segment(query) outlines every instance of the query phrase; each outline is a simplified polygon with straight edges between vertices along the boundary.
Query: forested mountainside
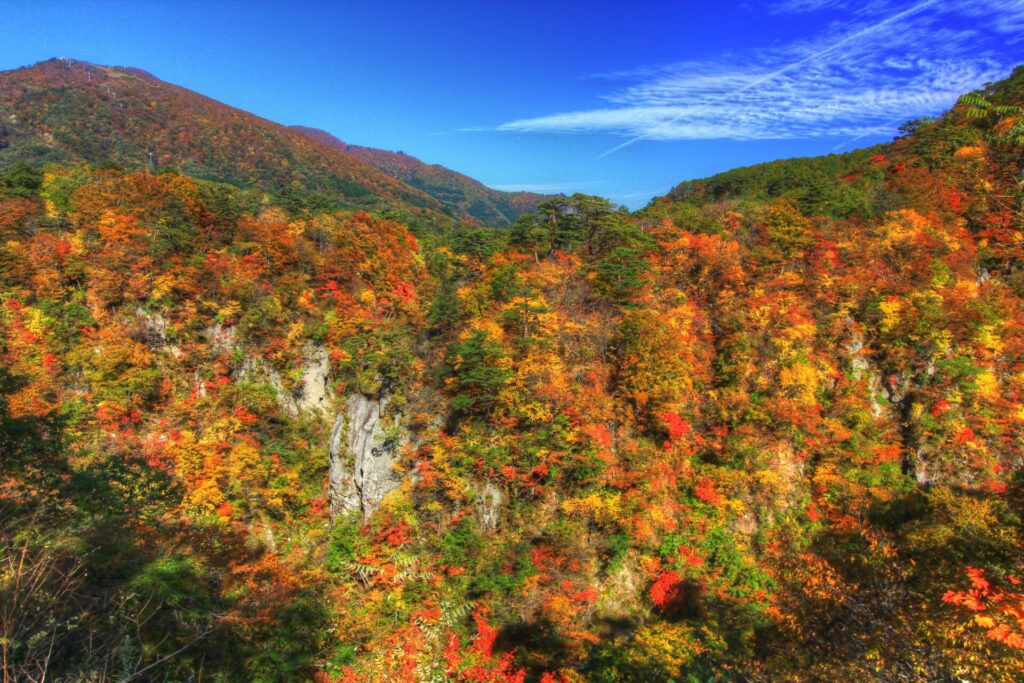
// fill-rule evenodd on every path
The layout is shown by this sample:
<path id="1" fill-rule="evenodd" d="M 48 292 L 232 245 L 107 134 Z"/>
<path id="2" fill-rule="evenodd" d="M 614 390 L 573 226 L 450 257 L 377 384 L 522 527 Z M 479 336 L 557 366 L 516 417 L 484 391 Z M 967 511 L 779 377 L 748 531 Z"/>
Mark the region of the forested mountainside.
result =
<path id="1" fill-rule="evenodd" d="M 416 158 L 401 152 L 393 152 L 367 147 L 347 144 L 328 132 L 303 126 L 290 126 L 295 130 L 325 145 L 342 150 L 371 164 L 383 172 L 427 193 L 441 202 L 456 215 L 469 216 L 486 226 L 507 227 L 520 215 L 535 210 L 539 203 L 552 197 L 529 192 L 505 192 L 492 189 L 474 179 L 442 166 L 434 164 L 426 164 Z"/>
<path id="2" fill-rule="evenodd" d="M 171 84 L 161 81 L 140 69 L 98 66 L 69 59 L 56 59 L 0 74 L 0 166 L 7 168 L 19 161 L 33 164 L 82 162 L 156 173 L 169 166 L 193 177 L 270 191 L 283 206 L 317 209 L 362 209 L 385 213 L 415 227 L 443 227 L 458 219 L 492 219 L 506 225 L 519 206 L 517 198 L 502 199 L 500 192 L 488 200 L 508 203 L 499 211 L 482 211 L 476 198 L 455 202 L 440 194 L 432 196 L 444 182 L 427 182 L 427 192 L 411 186 L 349 151 Z"/>
<path id="3" fill-rule="evenodd" d="M 189 175 L 72 164 L 16 165 L 27 149 L 16 137 L 0 158 L 0 406 L 0 651 L 5 680 L 416 681 L 1012 681 L 1024 678 L 1024 404 L 1024 115 L 1024 69 L 934 119 L 914 122 L 894 143 L 840 157 L 772 163 L 686 184 L 632 216 L 585 194 L 545 201 L 506 231 L 463 226 L 419 235 L 381 212 L 278 202 L 278 195 Z M 126 132 L 89 123 L 52 132 L 95 131 L 99 150 L 116 150 Z M 60 111 L 63 97 L 51 92 L 49 105 L 31 111 Z M 9 74 L 0 101 L 12 102 Z"/>

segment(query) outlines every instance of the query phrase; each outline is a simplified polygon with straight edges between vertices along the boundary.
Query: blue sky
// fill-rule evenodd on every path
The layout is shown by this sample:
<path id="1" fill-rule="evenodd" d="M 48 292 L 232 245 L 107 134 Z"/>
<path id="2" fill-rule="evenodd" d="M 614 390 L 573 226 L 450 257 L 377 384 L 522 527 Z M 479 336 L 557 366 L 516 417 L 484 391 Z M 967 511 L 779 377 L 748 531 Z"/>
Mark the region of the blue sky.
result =
<path id="1" fill-rule="evenodd" d="M 162 78 L 279 122 L 320 127 L 351 143 L 407 152 L 431 163 L 440 163 L 498 188 L 599 194 L 636 208 L 685 179 L 777 158 L 841 151 L 890 139 L 903 121 L 944 111 L 962 92 L 1002 77 L 1024 59 L 1024 0 L 779 0 L 764 3 L 654 2 L 373 1 L 329 2 L 191 1 L 80 2 L 43 0 L 1 0 L 0 69 L 14 68 L 55 56 L 143 68 Z"/>

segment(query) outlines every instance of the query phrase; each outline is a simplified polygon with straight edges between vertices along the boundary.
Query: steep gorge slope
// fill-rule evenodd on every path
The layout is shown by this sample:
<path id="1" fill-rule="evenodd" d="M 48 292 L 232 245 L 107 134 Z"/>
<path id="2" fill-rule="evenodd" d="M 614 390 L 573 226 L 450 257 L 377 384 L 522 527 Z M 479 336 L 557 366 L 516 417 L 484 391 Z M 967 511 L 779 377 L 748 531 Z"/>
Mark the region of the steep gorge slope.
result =
<path id="1" fill-rule="evenodd" d="M 1024 69 L 889 145 L 832 159 L 779 162 L 692 183 L 631 216 L 583 194 L 544 203 L 501 233 L 465 227 L 419 241 L 400 223 L 355 210 L 286 211 L 272 197 L 185 175 L 82 167 L 12 168 L 0 177 L 0 546 L 5 591 L 22 607 L 0 623 L 5 664 L 14 680 L 48 674 L 67 679 L 402 681 L 920 680 L 1019 680 L 1024 673 L 1024 552 L 1024 194 L 1022 190 Z"/>

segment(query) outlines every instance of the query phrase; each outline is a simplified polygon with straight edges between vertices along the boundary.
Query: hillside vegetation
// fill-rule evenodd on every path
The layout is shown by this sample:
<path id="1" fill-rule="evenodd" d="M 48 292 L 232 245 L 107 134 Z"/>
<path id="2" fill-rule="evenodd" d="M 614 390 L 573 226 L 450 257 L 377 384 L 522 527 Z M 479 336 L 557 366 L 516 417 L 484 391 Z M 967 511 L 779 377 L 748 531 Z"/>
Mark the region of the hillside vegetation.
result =
<path id="1" fill-rule="evenodd" d="M 1012 681 L 1024 678 L 1024 174 L 1024 69 L 934 119 L 915 122 L 891 144 L 836 157 L 775 162 L 683 184 L 633 216 L 586 194 L 547 199 L 504 231 L 462 224 L 413 233 L 399 218 L 442 212 L 414 191 L 354 158 L 350 176 L 334 175 L 350 157 L 302 147 L 303 136 L 279 128 L 257 157 L 217 157 L 217 150 L 262 149 L 238 143 L 248 126 L 205 137 L 193 166 L 158 155 L 155 169 L 124 162 L 143 151 L 101 94 L 82 123 L 58 115 L 74 92 L 0 80 L 0 118 L 7 129 L 0 178 L 0 644 L 5 681 L 542 681 Z M 288 202 L 276 179 L 288 157 L 271 142 L 283 139 L 325 164 L 307 188 L 341 203 Z M 135 72 L 74 68 L 71 78 L 107 78 L 118 98 L 153 85 Z M 23 133 L 31 116 L 47 120 L 54 137 L 92 135 L 88 156 Z M 338 176 L 370 189 L 367 210 L 335 183 Z M 252 182 L 230 183 L 217 169 L 248 165 Z"/>
<path id="2" fill-rule="evenodd" d="M 409 173 L 378 162 L 398 155 L 369 148 L 351 148 L 338 141 L 307 134 L 310 129 L 285 127 L 160 80 L 139 69 L 97 66 L 73 60 L 56 59 L 0 74 L 0 169 L 21 162 L 30 164 L 84 162 L 94 165 L 155 173 L 170 168 L 198 179 L 212 180 L 270 192 L 282 206 L 316 210 L 361 209 L 383 213 L 418 228 L 441 229 L 461 219 L 504 227 L 543 198 L 539 195 L 501 193 L 440 166 L 429 167 L 407 157 L 417 168 Z"/>
<path id="3" fill-rule="evenodd" d="M 534 210 L 539 202 L 550 197 L 530 192 L 504 192 L 488 188 L 478 181 L 439 165 L 427 164 L 407 154 L 348 144 L 325 131 L 301 126 L 291 126 L 292 129 L 324 144 L 344 151 L 371 164 L 387 174 L 436 198 L 457 215 L 470 217 L 486 226 L 507 227 L 520 215 Z"/>

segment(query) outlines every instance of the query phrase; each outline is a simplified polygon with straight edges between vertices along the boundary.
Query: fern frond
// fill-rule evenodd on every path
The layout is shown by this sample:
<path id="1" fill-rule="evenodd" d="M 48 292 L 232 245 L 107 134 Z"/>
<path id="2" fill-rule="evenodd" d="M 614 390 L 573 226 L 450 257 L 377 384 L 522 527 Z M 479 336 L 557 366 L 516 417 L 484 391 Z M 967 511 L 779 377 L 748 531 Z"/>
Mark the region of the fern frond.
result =
<path id="1" fill-rule="evenodd" d="M 987 99 L 982 96 L 975 93 L 970 93 L 963 95 L 959 98 L 958 103 L 967 105 L 981 109 L 989 109 L 992 105 Z"/>

